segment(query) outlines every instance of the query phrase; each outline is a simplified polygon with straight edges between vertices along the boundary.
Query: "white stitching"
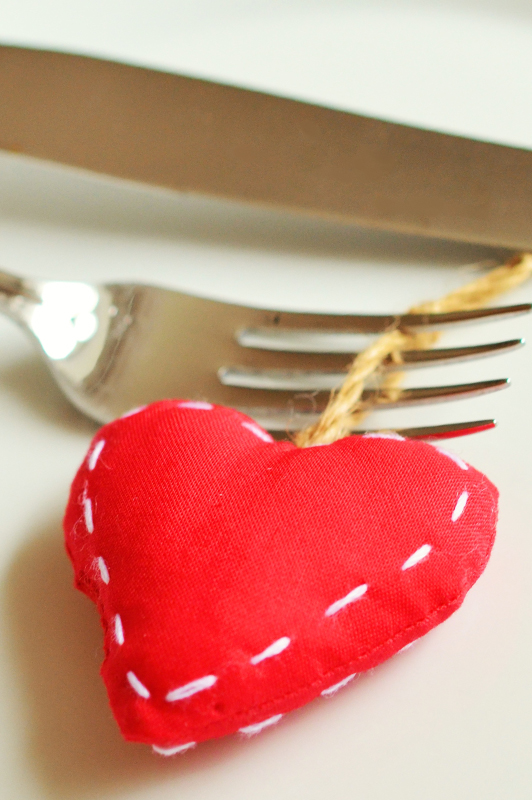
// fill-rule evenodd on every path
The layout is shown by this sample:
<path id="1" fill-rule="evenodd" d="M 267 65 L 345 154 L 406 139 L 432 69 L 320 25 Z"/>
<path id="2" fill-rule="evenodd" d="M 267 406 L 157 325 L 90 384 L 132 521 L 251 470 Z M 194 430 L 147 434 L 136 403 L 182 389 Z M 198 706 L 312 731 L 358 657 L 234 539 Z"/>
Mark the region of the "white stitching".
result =
<path id="1" fill-rule="evenodd" d="M 94 470 L 99 457 L 105 445 L 105 440 L 100 440 L 96 445 L 90 455 L 88 461 L 88 467 L 90 471 Z"/>
<path id="2" fill-rule="evenodd" d="M 389 432 L 372 432 L 363 434 L 363 438 L 368 439 L 372 438 L 375 439 L 387 439 L 401 441 L 405 441 L 405 438 L 395 432 L 391 431 Z"/>
<path id="3" fill-rule="evenodd" d="M 149 699 L 151 695 L 148 689 L 146 688 L 132 671 L 128 671 L 126 676 L 128 681 L 130 685 L 136 693 L 140 696 L 145 699 Z"/>
<path id="4" fill-rule="evenodd" d="M 87 485 L 84 490 L 83 501 L 83 507 L 85 524 L 88 532 L 91 535 L 94 531 L 94 524 L 93 517 L 92 504 L 91 500 L 87 495 Z"/>
<path id="5" fill-rule="evenodd" d="M 152 745 L 153 751 L 162 756 L 169 757 L 179 753 L 183 753 L 195 747 L 197 742 L 190 742 L 185 744 L 172 747 L 160 747 L 156 745 Z"/>
<path id="6" fill-rule="evenodd" d="M 184 408 L 200 410 L 211 410 L 215 407 L 210 403 L 199 401 L 186 401 L 184 402 L 178 403 L 178 408 Z"/>
<path id="7" fill-rule="evenodd" d="M 116 614 L 114 620 L 114 630 L 115 638 L 117 642 L 120 646 L 123 645 L 125 640 L 123 626 L 121 618 L 119 614 Z"/>
<path id="8" fill-rule="evenodd" d="M 120 418 L 123 419 L 127 418 L 136 414 L 142 411 L 148 407 L 144 405 L 142 406 L 136 407 L 130 410 L 123 414 Z"/>
<path id="9" fill-rule="evenodd" d="M 460 458 L 455 454 L 444 449 L 439 447 L 434 448 L 441 454 L 445 456 L 455 463 L 459 468 L 465 471 L 469 470 L 469 465 Z"/>
<path id="10" fill-rule="evenodd" d="M 106 584 L 109 584 L 110 578 L 108 569 L 106 563 L 102 557 L 97 557 L 97 564 L 102 581 Z"/>
<path id="11" fill-rule="evenodd" d="M 403 571 L 412 567 L 416 565 L 428 555 L 432 549 L 432 546 L 429 544 L 424 544 L 409 557 L 404 563 L 401 568 Z"/>
<path id="12" fill-rule="evenodd" d="M 329 697 L 335 694 L 338 690 L 342 688 L 352 681 L 356 676 L 357 672 L 348 676 L 342 680 L 335 684 L 325 689 L 320 694 L 325 697 Z"/>
<path id="13" fill-rule="evenodd" d="M 166 696 L 167 702 L 173 702 L 187 698 L 199 692 L 212 687 L 217 682 L 217 676 L 211 675 L 206 676 L 186 684 L 171 691 Z"/>
<path id="14" fill-rule="evenodd" d="M 462 515 L 465 509 L 468 500 L 469 494 L 467 490 L 464 490 L 460 496 L 453 511 L 451 518 L 453 522 L 456 522 Z"/>
<path id="15" fill-rule="evenodd" d="M 254 666 L 264 660 L 279 654 L 285 650 L 289 645 L 291 641 L 289 637 L 282 637 L 274 642 L 262 652 L 254 656 L 250 659 L 250 663 Z"/>
<path id="16" fill-rule="evenodd" d="M 397 650 L 397 654 L 407 651 L 409 649 L 419 641 L 416 639 L 406 645 L 398 651 Z"/>
<path id="17" fill-rule="evenodd" d="M 367 584 L 362 584 L 355 588 L 344 597 L 336 601 L 326 609 L 325 616 L 331 616 L 335 614 L 347 605 L 359 599 L 367 592 L 368 586 Z"/>
<path id="18" fill-rule="evenodd" d="M 252 422 L 245 421 L 240 424 L 252 433 L 257 437 L 263 441 L 268 443 L 272 443 L 274 441 L 272 437 L 258 425 Z"/>
<path id="19" fill-rule="evenodd" d="M 264 729 L 268 727 L 276 724 L 282 718 L 283 714 L 277 714 L 261 722 L 253 724 L 240 728 L 239 732 L 249 737 L 255 735 Z"/>

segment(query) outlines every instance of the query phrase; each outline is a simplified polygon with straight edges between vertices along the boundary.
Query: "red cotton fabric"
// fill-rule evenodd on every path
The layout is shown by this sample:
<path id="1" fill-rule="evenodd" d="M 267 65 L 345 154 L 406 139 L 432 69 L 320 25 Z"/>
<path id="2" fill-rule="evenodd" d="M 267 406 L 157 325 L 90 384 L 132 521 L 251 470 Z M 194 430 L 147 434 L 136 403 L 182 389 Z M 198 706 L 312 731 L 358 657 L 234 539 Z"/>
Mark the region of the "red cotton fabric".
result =
<path id="1" fill-rule="evenodd" d="M 386 434 L 348 437 L 330 445 L 299 449 L 289 442 L 276 442 L 249 418 L 229 408 L 176 400 L 156 403 L 108 424 L 98 432 L 73 484 L 64 522 L 67 548 L 75 570 L 76 585 L 97 604 L 104 628 L 105 660 L 101 669 L 114 713 L 124 736 L 172 753 L 200 741 L 242 730 L 251 734 L 358 672 L 372 668 L 433 628 L 456 610 L 487 564 L 495 533 L 498 492 L 486 477 L 454 456 L 431 445 Z"/>

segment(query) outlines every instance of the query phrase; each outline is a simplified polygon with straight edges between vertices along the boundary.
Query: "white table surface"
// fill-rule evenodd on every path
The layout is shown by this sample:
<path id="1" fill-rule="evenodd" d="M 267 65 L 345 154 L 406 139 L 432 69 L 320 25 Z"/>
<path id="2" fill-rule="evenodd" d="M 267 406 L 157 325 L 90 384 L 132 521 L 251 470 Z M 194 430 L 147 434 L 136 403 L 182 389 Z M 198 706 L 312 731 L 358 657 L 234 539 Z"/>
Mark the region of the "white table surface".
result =
<path id="1" fill-rule="evenodd" d="M 22 333 L 6 320 L 0 320 L 0 795 L 2 800 L 54 798 L 247 799 L 474 800 L 531 798 L 532 642 L 532 502 L 531 349 L 480 363 L 417 372 L 411 384 L 511 375 L 514 384 L 508 392 L 439 408 L 381 413 L 372 424 L 403 425 L 497 416 L 497 431 L 454 441 L 447 446 L 484 471 L 501 489 L 499 537 L 487 570 L 458 613 L 414 647 L 361 678 L 329 701 L 317 701 L 251 741 L 226 738 L 169 761 L 154 757 L 148 748 L 124 743 L 114 723 L 98 673 L 101 656 L 100 624 L 90 602 L 71 588 L 71 569 L 62 548 L 61 519 L 70 481 L 95 429 L 62 399 Z M 532 6 L 529 0 L 372 0 L 91 0 L 2 0 L 0 40 L 102 55 L 247 85 L 397 120 L 532 148 Z M 19 274 L 67 278 L 146 280 L 222 298 L 288 308 L 357 311 L 401 311 L 413 302 L 437 296 L 477 274 L 471 264 L 494 255 L 484 248 L 372 233 L 107 180 L 0 153 L 0 263 Z M 532 319 L 521 319 L 449 333 L 445 342 L 473 342 L 531 334 Z M 532 284 L 507 299 L 518 301 L 532 297 Z"/>

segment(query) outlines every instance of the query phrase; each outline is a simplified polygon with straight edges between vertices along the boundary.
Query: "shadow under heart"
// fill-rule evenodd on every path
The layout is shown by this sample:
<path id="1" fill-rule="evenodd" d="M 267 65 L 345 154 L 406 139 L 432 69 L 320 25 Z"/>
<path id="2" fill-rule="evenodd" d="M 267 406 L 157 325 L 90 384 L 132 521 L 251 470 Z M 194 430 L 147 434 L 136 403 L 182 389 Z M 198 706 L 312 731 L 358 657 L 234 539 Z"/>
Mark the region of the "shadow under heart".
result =
<path id="1" fill-rule="evenodd" d="M 204 743 L 199 749 L 167 761 L 154 755 L 147 746 L 124 742 L 112 716 L 99 670 L 103 656 L 102 633 L 96 610 L 88 599 L 73 589 L 72 570 L 64 551 L 60 520 L 56 518 L 35 533 L 19 551 L 10 568 L 3 591 L 3 608 L 7 618 L 8 642 L 28 719 L 27 760 L 49 796 L 71 798 L 97 795 L 113 786 L 121 788 L 170 777 L 177 780 L 191 771 L 212 767 L 220 760 L 241 753 L 241 742 L 233 738 Z"/>

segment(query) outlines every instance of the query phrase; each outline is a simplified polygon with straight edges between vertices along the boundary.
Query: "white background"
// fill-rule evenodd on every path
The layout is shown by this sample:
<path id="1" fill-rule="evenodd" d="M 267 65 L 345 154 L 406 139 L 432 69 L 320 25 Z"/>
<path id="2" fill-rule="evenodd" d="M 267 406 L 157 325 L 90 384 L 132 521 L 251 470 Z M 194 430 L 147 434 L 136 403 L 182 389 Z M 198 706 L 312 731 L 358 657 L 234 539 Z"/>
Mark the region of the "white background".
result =
<path id="1" fill-rule="evenodd" d="M 234 738 L 208 743 L 170 762 L 154 757 L 147 748 L 123 743 L 111 716 L 99 675 L 102 636 L 93 606 L 71 588 L 71 570 L 62 549 L 60 523 L 70 481 L 95 429 L 64 402 L 22 334 L 8 320 L 0 320 L 0 797 L 5 800 L 46 798 L 313 799 L 410 800 L 529 798 L 532 790 L 531 719 L 532 506 L 530 496 L 532 435 L 530 423 L 531 350 L 474 365 L 419 372 L 408 381 L 419 384 L 512 375 L 514 385 L 507 393 L 444 407 L 375 415 L 372 424 L 417 424 L 497 416 L 500 427 L 494 432 L 455 441 L 448 446 L 488 474 L 501 490 L 499 536 L 489 567 L 460 612 L 416 646 L 359 680 L 330 701 L 318 701 L 286 718 L 278 727 L 246 743 Z M 3 0 L 0 18 L 0 40 L 106 56 L 246 85 L 392 119 L 532 148 L 532 4 L 527 0 L 397 0 L 388 3 L 357 0 L 234 0 L 94 0 L 90 3 L 43 0 Z M 56 277 L 146 280 L 218 297 L 278 307 L 352 311 L 398 310 L 448 290 L 476 274 L 471 264 L 494 255 L 485 249 L 368 232 L 110 181 L 0 153 L 0 262 L 15 273 Z M 481 341 L 531 333 L 531 319 L 521 319 L 452 333 L 445 343 Z M 532 285 L 508 299 L 531 299 Z"/>

